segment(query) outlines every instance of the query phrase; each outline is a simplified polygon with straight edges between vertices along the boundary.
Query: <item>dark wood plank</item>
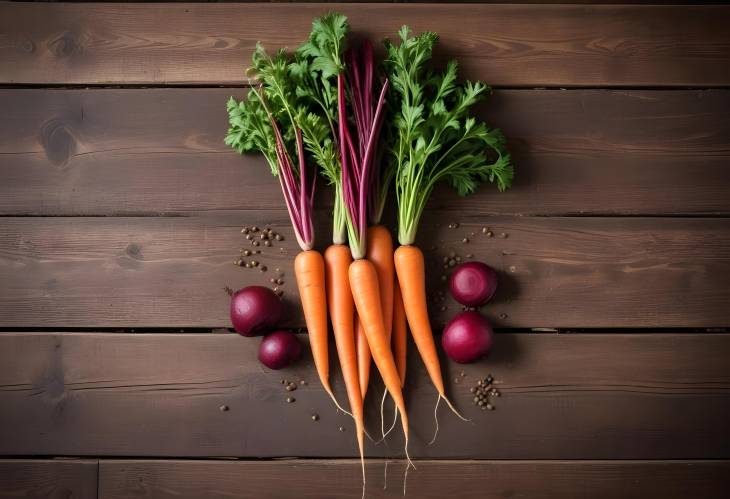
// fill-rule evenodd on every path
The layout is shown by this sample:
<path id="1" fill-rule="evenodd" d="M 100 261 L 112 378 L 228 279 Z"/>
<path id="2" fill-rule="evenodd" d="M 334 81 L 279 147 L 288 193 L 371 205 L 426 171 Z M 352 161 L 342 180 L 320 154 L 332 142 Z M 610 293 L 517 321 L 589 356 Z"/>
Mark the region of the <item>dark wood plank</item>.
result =
<path id="1" fill-rule="evenodd" d="M 0 214 L 93 215 L 200 211 L 204 210 L 282 208 L 280 188 L 259 156 L 240 157 L 222 143 L 228 123 L 224 104 L 229 95 L 244 96 L 240 89 L 28 90 L 0 90 L 0 106 L 6 112 L 0 124 Z M 726 119 L 726 109 L 730 108 L 730 91 L 537 91 L 498 91 L 483 105 L 483 118 L 503 128 L 509 138 L 517 170 L 514 189 L 500 195 L 489 185 L 474 195 L 460 199 L 449 187 L 438 190 L 430 204 L 436 209 L 502 214 L 726 214 L 730 213 L 730 147 L 730 121 Z M 331 193 L 325 190 L 320 193 L 319 205 L 330 205 Z"/>
<path id="2" fill-rule="evenodd" d="M 3 285 L 0 289 L 0 325 L 7 327 L 229 327 L 227 285 L 233 289 L 252 284 L 268 284 L 277 267 L 285 274 L 285 298 L 290 302 L 292 313 L 288 326 L 303 326 L 291 263 L 298 250 L 288 224 L 287 215 L 277 210 L 188 217 L 71 217 L 0 217 L 0 267 L 3 273 Z M 726 327 L 730 321 L 727 286 L 730 270 L 730 218 L 570 218 L 490 217 L 426 212 L 418 236 L 429 259 L 429 292 L 446 289 L 442 258 L 452 251 L 465 260 L 469 257 L 489 263 L 499 271 L 500 287 L 496 299 L 484 309 L 499 327 Z M 269 223 L 286 237 L 279 247 L 263 248 L 256 260 L 270 269 L 266 272 L 233 266 L 242 246 L 255 250 L 239 231 L 243 224 L 264 226 Z M 449 300 L 431 305 L 434 323 L 443 325 L 460 307 Z M 325 223 L 317 228 L 322 248 L 330 231 Z M 448 229 L 449 222 L 461 222 L 459 229 Z M 490 227 L 494 237 L 483 234 L 482 227 Z M 319 220 L 328 219 L 330 214 L 319 212 Z"/>
<path id="3" fill-rule="evenodd" d="M 0 460 L 0 499 L 15 499 L 19 498 L 28 499 L 96 499 L 98 482 L 98 460 L 78 460 L 74 459 L 52 460 L 45 459 L 31 460 L 11 459 L 13 460 Z"/>
<path id="4" fill-rule="evenodd" d="M 457 497 L 461 499 L 501 499 L 505 498 L 540 499 L 551 497 L 566 499 L 583 499 L 588 495 L 596 499 L 646 499 L 725 498 L 730 490 L 730 462 L 726 461 L 418 461 L 417 470 L 409 472 L 406 497 L 441 499 L 445 497 Z M 134 499 L 172 497 L 179 499 L 215 499 L 232 497 L 266 499 L 297 498 L 361 498 L 361 475 L 359 462 L 350 460 L 300 460 L 259 462 L 103 460 L 100 464 L 102 499 Z M 402 484 L 404 464 L 400 461 L 388 463 L 387 489 L 383 489 L 385 461 L 368 462 L 366 498 L 403 498 Z"/>
<path id="5" fill-rule="evenodd" d="M 357 457 L 350 418 L 338 413 L 317 382 L 307 348 L 305 360 L 284 371 L 268 371 L 255 361 L 259 340 L 235 335 L 103 334 L 40 334 L 0 334 L 0 429 L 0 455 L 48 454 L 124 456 L 269 456 Z M 428 446 L 434 430 L 433 411 L 436 395 L 411 345 L 406 392 L 412 429 L 410 455 L 422 458 L 547 459 L 625 459 L 730 458 L 730 364 L 730 335 L 682 334 L 612 334 L 594 335 L 500 334 L 490 359 L 469 365 L 443 363 L 450 396 L 472 423 L 464 423 L 441 407 L 439 441 Z M 491 372 L 501 393 L 494 411 L 483 411 L 472 405 L 469 387 Z M 402 457 L 402 438 L 397 430 L 386 445 L 367 444 L 368 457 Z M 368 428 L 377 435 L 381 387 L 373 384 L 368 401 Z M 280 379 L 308 381 L 292 393 L 284 390 Z M 332 378 L 337 396 L 344 400 L 340 376 L 333 361 Z M 288 395 L 295 395 L 295 403 L 284 402 Z M 313 423 L 311 414 L 321 417 Z"/>
<path id="6" fill-rule="evenodd" d="M 0 6 L 0 83 L 66 83 L 239 84 L 255 41 L 260 40 L 270 47 L 295 46 L 305 38 L 312 18 L 334 8 L 349 15 L 355 31 L 366 32 L 376 40 L 395 35 L 401 24 L 408 23 L 416 30 L 437 30 L 442 37 L 440 56 L 458 57 L 466 77 L 486 79 L 495 86 L 586 86 L 590 85 L 715 86 L 730 84 L 730 34 L 726 28 L 730 11 L 724 6 L 581 6 L 559 5 L 395 5 L 381 4 L 359 5 L 307 4 L 300 5 L 224 4 L 118 4 L 96 5 L 7 3 Z"/>

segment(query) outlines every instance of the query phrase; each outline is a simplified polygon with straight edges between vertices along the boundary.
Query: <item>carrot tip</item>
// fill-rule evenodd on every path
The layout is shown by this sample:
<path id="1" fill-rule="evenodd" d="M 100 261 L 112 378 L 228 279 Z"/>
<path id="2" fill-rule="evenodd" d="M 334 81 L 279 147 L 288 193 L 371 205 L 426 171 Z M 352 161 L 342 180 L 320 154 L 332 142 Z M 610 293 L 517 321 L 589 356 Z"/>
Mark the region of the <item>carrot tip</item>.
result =
<path id="1" fill-rule="evenodd" d="M 339 404 L 334 395 L 330 387 L 329 386 L 325 386 L 325 390 L 326 392 L 330 397 L 338 409 L 347 415 L 354 418 L 354 417 L 350 412 L 346 410 Z"/>
<path id="2" fill-rule="evenodd" d="M 443 398 L 453 413 L 463 421 L 470 422 L 471 422 L 471 420 L 461 415 L 451 402 L 445 395 L 439 394 L 439 399 Z"/>

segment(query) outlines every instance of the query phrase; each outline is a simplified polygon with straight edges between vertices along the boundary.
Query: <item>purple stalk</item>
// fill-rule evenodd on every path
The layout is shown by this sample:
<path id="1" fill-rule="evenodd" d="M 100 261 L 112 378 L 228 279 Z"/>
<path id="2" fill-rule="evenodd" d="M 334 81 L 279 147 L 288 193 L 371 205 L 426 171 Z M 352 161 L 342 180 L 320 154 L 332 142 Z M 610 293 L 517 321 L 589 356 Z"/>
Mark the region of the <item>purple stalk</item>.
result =
<path id="1" fill-rule="evenodd" d="M 313 246 L 312 205 L 315 184 L 308 186 L 306 180 L 306 166 L 301 129 L 296 129 L 297 154 L 299 162 L 299 186 L 296 182 L 292 160 L 287 151 L 277 122 L 269 112 L 269 117 L 275 136 L 277 159 L 280 183 L 287 208 L 300 248 L 304 251 L 310 250 Z"/>
<path id="2" fill-rule="evenodd" d="M 387 79 L 383 83 L 377 103 L 373 105 L 374 56 L 372 46 L 369 42 L 365 42 L 359 52 L 351 51 L 346 59 L 349 63 L 347 70 L 351 112 L 356 130 L 357 144 L 353 143 L 353 138 L 349 130 L 344 93 L 344 78 L 341 73 L 338 78 L 338 117 L 340 154 L 342 163 L 343 196 L 350 221 L 356 233 L 357 240 L 350 243 L 358 245 L 357 253 L 363 254 L 365 244 L 364 238 L 367 230 L 368 214 L 374 212 L 377 204 L 379 169 L 374 160 L 383 119 L 386 93 L 389 85 Z"/>

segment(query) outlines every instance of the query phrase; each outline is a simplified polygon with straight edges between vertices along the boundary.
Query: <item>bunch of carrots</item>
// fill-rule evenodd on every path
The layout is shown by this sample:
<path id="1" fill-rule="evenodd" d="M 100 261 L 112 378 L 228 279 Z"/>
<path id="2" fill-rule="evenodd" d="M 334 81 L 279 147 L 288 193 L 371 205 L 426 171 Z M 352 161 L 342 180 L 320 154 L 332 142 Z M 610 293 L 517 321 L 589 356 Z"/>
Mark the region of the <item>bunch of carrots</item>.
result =
<path id="1" fill-rule="evenodd" d="M 231 98 L 228 104 L 230 127 L 225 142 L 241 153 L 261 152 L 279 181 L 301 252 L 296 256 L 294 267 L 315 365 L 323 387 L 340 409 L 329 384 L 328 310 L 349 403 L 350 413 L 354 420 L 365 485 L 364 452 L 364 399 L 368 386 L 372 358 L 399 415 L 405 438 L 405 452 L 408 457 L 408 416 L 403 395 L 406 369 L 407 324 L 437 393 L 436 410 L 441 399 L 461 418 L 447 397 L 427 308 L 424 255 L 414 244 L 418 223 L 435 183 L 446 180 L 462 195 L 473 192 L 481 181 L 496 182 L 501 191 L 510 186 L 513 168 L 502 135 L 469 115 L 470 109 L 489 89 L 483 82 L 456 84 L 456 62 L 450 62 L 441 74 L 428 66 L 437 35 L 427 32 L 411 38 L 408 27 L 401 28 L 399 45 L 385 41 L 387 58 L 382 69 L 377 68 L 373 47 L 368 40 L 356 47 L 347 47 L 349 28 L 346 16 L 331 13 L 314 20 L 309 38 L 293 54 L 281 49 L 272 56 L 259 44 L 253 54 L 250 75 L 253 81 L 247 99 L 239 102 Z M 313 198 L 316 180 L 312 161 L 335 190 L 332 243 L 322 254 L 314 249 Z M 381 224 L 386 197 L 393 187 L 397 196 L 399 248 L 395 249 L 390 231 Z"/>

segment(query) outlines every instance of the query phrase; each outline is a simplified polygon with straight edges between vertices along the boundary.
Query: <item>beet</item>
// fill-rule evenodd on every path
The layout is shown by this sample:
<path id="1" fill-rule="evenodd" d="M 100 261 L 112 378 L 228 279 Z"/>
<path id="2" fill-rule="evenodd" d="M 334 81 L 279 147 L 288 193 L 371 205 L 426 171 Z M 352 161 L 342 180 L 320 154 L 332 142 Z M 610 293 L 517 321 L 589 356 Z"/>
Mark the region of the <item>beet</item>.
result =
<path id="1" fill-rule="evenodd" d="M 466 311 L 458 314 L 446 325 L 442 337 L 442 346 L 448 357 L 459 363 L 471 363 L 488 354 L 493 344 L 494 334 L 491 326 L 487 319 L 476 311 Z"/>
<path id="2" fill-rule="evenodd" d="M 276 327 L 283 318 L 285 310 L 283 302 L 271 289 L 261 286 L 250 286 L 241 289 L 234 293 L 231 298 L 230 313 L 232 324 L 236 331 L 243 336 L 255 336 L 263 334 Z"/>
<path id="3" fill-rule="evenodd" d="M 455 300 L 463 305 L 470 307 L 477 307 L 483 305 L 491 299 L 495 293 L 497 288 L 497 274 L 492 268 L 481 262 L 466 262 L 456 267 L 452 273 L 449 282 L 449 286 L 451 293 Z"/>
<path id="4" fill-rule="evenodd" d="M 287 331 L 275 331 L 265 337 L 262 341 L 259 348 L 258 357 L 259 361 L 267 367 L 276 370 L 286 367 L 301 358 L 303 350 L 303 346 L 295 334 Z"/>

